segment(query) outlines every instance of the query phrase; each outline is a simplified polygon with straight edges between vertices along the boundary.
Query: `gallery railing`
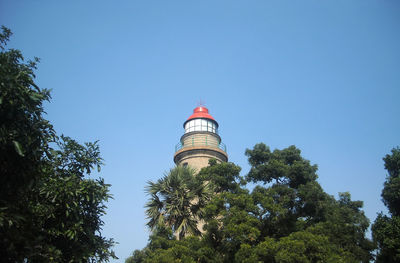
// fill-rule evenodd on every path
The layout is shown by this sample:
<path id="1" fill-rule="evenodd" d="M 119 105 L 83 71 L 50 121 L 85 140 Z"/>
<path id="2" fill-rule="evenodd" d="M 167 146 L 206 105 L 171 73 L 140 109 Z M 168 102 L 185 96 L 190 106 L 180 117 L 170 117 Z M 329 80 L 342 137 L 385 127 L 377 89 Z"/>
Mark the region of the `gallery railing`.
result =
<path id="1" fill-rule="evenodd" d="M 214 139 L 216 138 L 210 138 L 210 136 L 204 136 L 194 135 L 185 139 L 183 145 L 182 142 L 178 143 L 175 147 L 175 152 L 176 152 L 184 148 L 191 147 L 199 147 L 204 146 L 212 148 L 217 148 L 225 152 L 226 152 L 226 146 L 223 142 L 219 143 Z"/>

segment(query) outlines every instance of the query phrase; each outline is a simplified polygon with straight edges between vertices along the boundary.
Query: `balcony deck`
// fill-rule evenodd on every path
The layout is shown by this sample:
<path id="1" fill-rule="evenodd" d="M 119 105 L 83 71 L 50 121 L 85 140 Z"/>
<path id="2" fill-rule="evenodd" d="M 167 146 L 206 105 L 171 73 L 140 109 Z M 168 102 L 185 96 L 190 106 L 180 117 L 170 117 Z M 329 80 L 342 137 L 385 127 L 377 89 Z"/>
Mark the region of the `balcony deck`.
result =
<path id="1" fill-rule="evenodd" d="M 213 148 L 221 150 L 227 153 L 226 146 L 223 142 L 219 143 L 212 139 L 207 136 L 201 135 L 192 135 L 187 141 L 186 139 L 184 144 L 183 145 L 180 141 L 175 147 L 175 152 L 177 152 L 183 149 L 196 147 L 196 148 L 200 147 Z"/>

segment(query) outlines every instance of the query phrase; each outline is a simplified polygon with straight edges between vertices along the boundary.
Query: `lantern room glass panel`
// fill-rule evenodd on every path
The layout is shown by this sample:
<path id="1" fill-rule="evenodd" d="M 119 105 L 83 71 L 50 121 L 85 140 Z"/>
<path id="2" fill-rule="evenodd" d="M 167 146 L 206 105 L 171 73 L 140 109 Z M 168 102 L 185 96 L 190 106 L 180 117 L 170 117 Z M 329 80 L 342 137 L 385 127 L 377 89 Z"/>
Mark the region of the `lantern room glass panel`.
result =
<path id="1" fill-rule="evenodd" d="M 216 133 L 218 133 L 217 126 L 215 123 L 215 122 L 205 119 L 194 119 L 187 122 L 184 127 L 185 131 L 185 133 L 187 133 L 195 131 L 206 131 Z"/>

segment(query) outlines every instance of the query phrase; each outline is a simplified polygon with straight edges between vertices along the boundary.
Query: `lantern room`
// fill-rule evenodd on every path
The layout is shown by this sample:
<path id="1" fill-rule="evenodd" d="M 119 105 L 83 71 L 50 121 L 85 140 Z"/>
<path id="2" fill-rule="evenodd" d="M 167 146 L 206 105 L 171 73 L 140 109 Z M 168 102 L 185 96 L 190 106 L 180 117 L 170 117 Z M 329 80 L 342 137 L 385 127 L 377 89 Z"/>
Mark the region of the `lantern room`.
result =
<path id="1" fill-rule="evenodd" d="M 194 109 L 192 115 L 183 123 L 184 130 L 184 134 L 181 136 L 180 141 L 175 147 L 174 162 L 178 165 L 189 165 L 198 170 L 208 165 L 208 160 L 212 158 L 216 159 L 219 162 L 226 162 L 228 158 L 226 151 L 226 146 L 221 142 L 221 138 L 218 133 L 218 128 L 219 126 L 215 119 L 210 115 L 208 109 L 202 105 Z"/>
<path id="2" fill-rule="evenodd" d="M 195 131 L 205 131 L 215 133 L 219 134 L 218 133 L 218 124 L 215 120 L 209 113 L 208 109 L 207 108 L 203 106 L 199 106 L 193 110 L 193 114 L 188 118 L 184 124 L 185 133 L 187 133 Z"/>

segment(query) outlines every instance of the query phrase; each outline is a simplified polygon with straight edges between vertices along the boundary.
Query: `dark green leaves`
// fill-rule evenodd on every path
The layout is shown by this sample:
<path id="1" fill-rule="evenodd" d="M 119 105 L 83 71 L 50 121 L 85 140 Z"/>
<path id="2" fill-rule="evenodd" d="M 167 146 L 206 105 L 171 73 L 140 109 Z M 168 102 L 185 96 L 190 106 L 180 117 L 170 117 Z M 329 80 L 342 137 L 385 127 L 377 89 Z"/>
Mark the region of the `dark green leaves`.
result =
<path id="1" fill-rule="evenodd" d="M 233 163 L 223 163 L 219 164 L 213 163 L 214 159 L 210 159 L 210 166 L 206 167 L 201 170 L 197 176 L 201 180 L 209 182 L 214 191 L 218 193 L 227 191 L 232 192 L 237 192 L 240 188 L 240 184 L 243 183 L 242 179 L 239 175 L 241 168 Z"/>
<path id="2" fill-rule="evenodd" d="M 385 167 L 389 175 L 382 191 L 382 196 L 384 204 L 388 207 L 390 213 L 395 216 L 400 216 L 400 148 L 399 147 L 392 149 L 392 155 L 386 155 L 383 159 L 385 163 Z"/>
<path id="3" fill-rule="evenodd" d="M 291 146 L 282 150 L 274 150 L 272 153 L 268 147 L 261 143 L 256 145 L 252 150 L 247 149 L 246 154 L 249 158 L 249 163 L 252 165 L 250 171 L 247 176 L 246 179 L 252 182 L 261 182 L 265 184 L 273 182 L 280 184 L 285 184 L 291 187 L 296 188 L 301 185 L 318 179 L 316 173 L 317 169 L 317 165 L 311 165 L 309 161 L 300 156 L 301 151 L 294 146 Z"/>
<path id="4" fill-rule="evenodd" d="M 372 227 L 372 231 L 374 240 L 378 245 L 379 252 L 377 255 L 377 262 L 385 262 L 389 263 L 396 262 L 400 262 L 400 217 L 396 216 L 392 217 L 391 218 L 380 213 L 376 219 Z"/>
<path id="5" fill-rule="evenodd" d="M 34 82 L 34 72 L 38 59 L 25 63 L 21 52 L 13 49 L 6 50 L 5 46 L 12 32 L 3 27 L 0 36 L 0 180 L 0 251 L 3 262 L 103 262 L 116 257 L 111 250 L 113 240 L 102 237 L 100 233 L 103 223 L 101 216 L 105 214 L 105 204 L 110 197 L 109 186 L 101 179 L 87 179 L 93 168 L 99 169 L 102 163 L 97 142 L 82 145 L 68 137 L 58 137 L 49 121 L 44 118 L 43 102 L 51 98 L 48 90 L 40 89 Z"/>
<path id="6" fill-rule="evenodd" d="M 387 154 L 383 159 L 385 164 L 385 168 L 388 172 L 390 177 L 396 178 L 400 176 L 400 149 L 398 146 L 397 148 L 394 148 L 391 150 L 391 154 Z"/>
<path id="7" fill-rule="evenodd" d="M 194 170 L 189 167 L 184 167 L 178 166 L 173 169 L 161 179 L 155 183 L 149 181 L 145 191 L 150 195 L 150 199 L 146 206 L 146 213 L 149 220 L 148 225 L 152 230 L 161 225 L 165 225 L 171 227 L 174 232 L 180 239 L 188 234 L 199 235 L 202 229 L 198 229 L 198 225 L 204 214 L 204 208 L 211 196 L 211 190 L 208 185 L 194 176 Z"/>
<path id="8" fill-rule="evenodd" d="M 178 215 L 185 215 L 188 210 L 173 204 L 172 200 L 189 200 L 189 204 L 193 202 L 192 196 L 198 193 L 186 183 L 183 176 L 176 178 L 170 174 L 155 183 L 149 182 L 147 191 L 151 196 L 151 200 L 147 205 L 147 213 L 150 219 L 149 225 L 155 226 L 148 246 L 141 251 L 137 250 L 126 262 L 185 262 L 269 262 L 273 263 L 302 262 L 344 262 L 370 262 L 373 245 L 365 236 L 369 223 L 362 210 L 362 201 L 352 201 L 349 193 L 340 193 L 338 200 L 325 193 L 317 181 L 317 167 L 301 156 L 300 150 L 293 146 L 271 152 L 265 144 L 257 144 L 253 149 L 245 151 L 252 168 L 246 177 L 252 184 L 252 191 L 244 187 L 245 181 L 239 174 L 241 168 L 231 163 L 218 164 L 211 159 L 209 167 L 203 168 L 196 177 L 215 191 L 210 200 L 205 202 L 203 222 L 205 230 L 200 237 L 181 236 L 179 241 L 159 232 L 160 226 L 176 228 L 174 224 L 178 219 L 171 220 L 172 210 L 168 211 L 167 207 L 174 207 Z M 182 193 L 180 198 L 176 198 L 177 193 Z"/>
<path id="9" fill-rule="evenodd" d="M 387 207 L 391 215 L 391 217 L 379 214 L 372 227 L 372 232 L 374 240 L 377 244 L 378 248 L 377 258 L 377 262 L 400 262 L 400 148 L 399 147 L 392 149 L 391 154 L 387 154 L 383 159 L 385 163 L 385 167 L 388 172 L 388 176 L 383 188 L 382 193 L 383 202 Z"/>
<path id="10" fill-rule="evenodd" d="M 12 34 L 11 30 L 5 27 L 6 26 L 1 26 L 1 30 L 2 32 L 0 34 L 0 46 L 1 50 L 4 50 L 6 45 L 9 40 L 9 39 Z"/>

